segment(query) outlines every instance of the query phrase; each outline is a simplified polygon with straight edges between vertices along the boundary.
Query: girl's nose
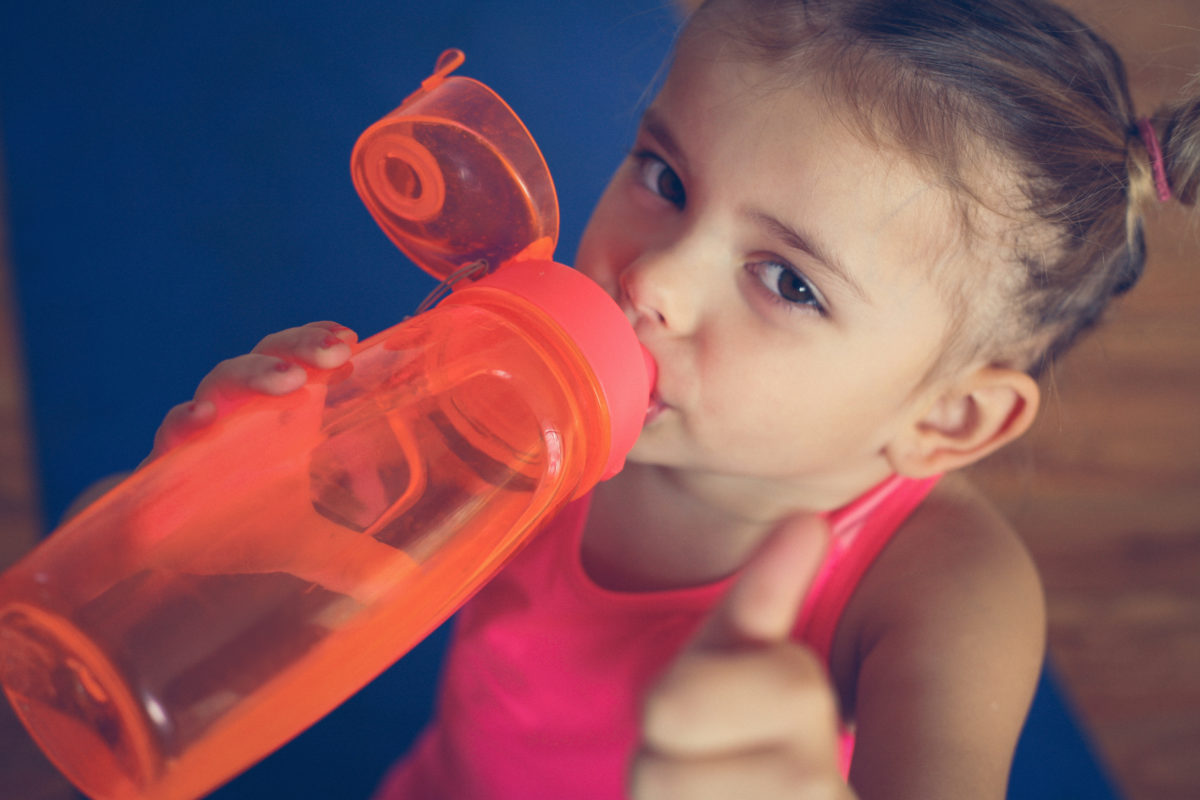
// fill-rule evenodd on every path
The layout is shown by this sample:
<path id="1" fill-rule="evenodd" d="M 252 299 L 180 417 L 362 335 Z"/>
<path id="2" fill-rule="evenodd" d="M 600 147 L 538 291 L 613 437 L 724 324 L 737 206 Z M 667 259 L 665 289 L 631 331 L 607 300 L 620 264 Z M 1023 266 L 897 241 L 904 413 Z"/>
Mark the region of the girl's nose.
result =
<path id="1" fill-rule="evenodd" d="M 694 326 L 698 315 L 698 283 L 687 267 L 687 262 L 675 248 L 662 251 L 644 253 L 627 266 L 619 276 L 622 304 L 634 324 L 648 323 L 662 327 L 676 334 L 688 333 Z"/>

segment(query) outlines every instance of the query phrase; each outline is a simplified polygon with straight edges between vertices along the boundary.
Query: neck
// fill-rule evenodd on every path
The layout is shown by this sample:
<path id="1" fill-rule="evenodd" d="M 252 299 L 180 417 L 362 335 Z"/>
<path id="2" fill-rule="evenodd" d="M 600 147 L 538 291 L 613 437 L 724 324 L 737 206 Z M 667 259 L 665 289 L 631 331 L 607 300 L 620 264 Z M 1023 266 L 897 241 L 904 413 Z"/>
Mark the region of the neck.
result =
<path id="1" fill-rule="evenodd" d="M 868 488 L 870 484 L 846 492 L 806 491 L 803 487 L 738 477 L 675 470 L 632 462 L 617 476 L 596 488 L 584 538 L 583 553 L 585 567 L 595 582 L 614 590 L 653 590 L 697 585 L 720 579 L 736 571 L 758 545 L 784 519 L 798 513 L 816 513 L 838 507 Z"/>

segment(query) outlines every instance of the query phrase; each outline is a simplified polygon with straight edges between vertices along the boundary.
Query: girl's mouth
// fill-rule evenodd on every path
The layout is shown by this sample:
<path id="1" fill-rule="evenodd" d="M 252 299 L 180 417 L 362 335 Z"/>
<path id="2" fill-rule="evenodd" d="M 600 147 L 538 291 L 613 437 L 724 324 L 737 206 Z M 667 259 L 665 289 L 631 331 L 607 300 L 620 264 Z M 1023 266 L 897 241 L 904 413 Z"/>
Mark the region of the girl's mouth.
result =
<path id="1" fill-rule="evenodd" d="M 652 393 L 647 407 L 644 425 L 649 425 L 668 407 L 662 400 L 656 389 Z"/>

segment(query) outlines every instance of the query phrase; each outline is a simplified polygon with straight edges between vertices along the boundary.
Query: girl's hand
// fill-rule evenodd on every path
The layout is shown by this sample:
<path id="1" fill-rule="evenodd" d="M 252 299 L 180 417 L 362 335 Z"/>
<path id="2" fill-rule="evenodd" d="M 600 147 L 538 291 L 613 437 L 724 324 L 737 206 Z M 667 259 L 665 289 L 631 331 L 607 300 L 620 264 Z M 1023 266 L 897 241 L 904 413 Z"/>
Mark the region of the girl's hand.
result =
<path id="1" fill-rule="evenodd" d="M 178 405 L 169 410 L 156 432 L 152 449 L 141 465 L 146 464 L 207 427 L 238 404 L 258 395 L 282 395 L 299 389 L 307 381 L 307 372 L 300 365 L 322 369 L 333 369 L 345 363 L 351 355 L 350 345 L 357 341 L 357 334 L 335 322 L 321 321 L 278 332 L 265 337 L 250 353 L 220 362 L 199 384 L 192 400 Z M 127 477 L 129 473 L 117 473 L 95 482 L 74 499 L 62 516 L 60 524 L 66 522 Z"/>
<path id="2" fill-rule="evenodd" d="M 192 401 L 177 405 L 168 412 L 156 433 L 153 448 L 146 461 L 157 457 L 206 427 L 243 402 L 258 395 L 283 395 L 299 389 L 307 380 L 306 368 L 335 369 L 345 363 L 351 355 L 351 345 L 357 341 L 356 333 L 334 322 L 322 321 L 284 330 L 267 336 L 249 353 L 220 362 L 199 384 Z"/>
<path id="3" fill-rule="evenodd" d="M 650 692 L 643 709 L 641 746 L 634 760 L 631 777 L 632 795 L 638 800 L 673 798 L 853 798 L 853 794 L 840 775 L 838 761 L 837 703 L 825 670 L 810 650 L 788 640 L 798 610 L 821 561 L 828 535 L 825 523 L 811 516 L 789 520 L 766 541 L 688 647 L 681 653 Z"/>

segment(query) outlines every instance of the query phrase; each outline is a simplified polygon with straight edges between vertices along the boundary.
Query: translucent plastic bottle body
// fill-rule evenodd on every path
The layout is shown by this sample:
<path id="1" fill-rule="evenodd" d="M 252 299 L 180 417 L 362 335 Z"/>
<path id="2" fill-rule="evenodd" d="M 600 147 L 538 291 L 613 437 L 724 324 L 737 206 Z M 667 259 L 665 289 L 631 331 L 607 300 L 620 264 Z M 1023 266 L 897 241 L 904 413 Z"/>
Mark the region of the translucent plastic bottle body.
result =
<path id="1" fill-rule="evenodd" d="M 305 729 L 395 661 L 451 613 L 514 553 L 539 523 L 598 478 L 595 457 L 609 446 L 605 404 L 577 350 L 556 328 L 503 294 L 468 288 L 476 300 L 442 306 L 364 342 L 346 369 L 315 380 L 293 396 L 258 399 L 137 473 L 50 537 L 0 581 L 0 680 L 15 709 L 52 760 L 83 790 L 95 798 L 195 798 L 207 792 Z"/>

